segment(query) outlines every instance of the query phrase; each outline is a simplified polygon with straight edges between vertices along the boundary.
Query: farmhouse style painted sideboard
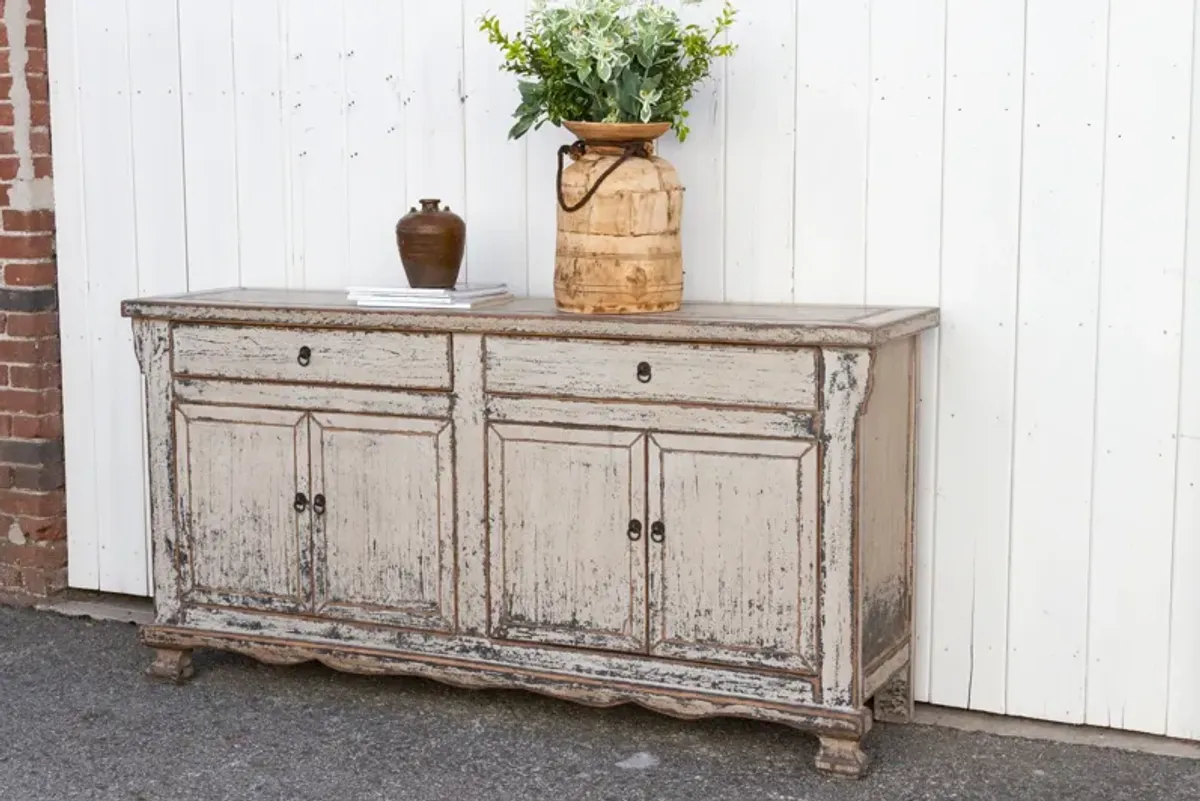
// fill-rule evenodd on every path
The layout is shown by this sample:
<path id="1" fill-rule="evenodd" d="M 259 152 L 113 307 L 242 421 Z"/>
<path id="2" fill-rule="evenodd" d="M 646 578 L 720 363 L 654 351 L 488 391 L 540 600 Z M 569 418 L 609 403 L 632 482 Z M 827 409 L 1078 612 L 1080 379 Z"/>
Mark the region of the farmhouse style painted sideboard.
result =
<path id="1" fill-rule="evenodd" d="M 147 388 L 155 621 L 139 634 L 157 652 L 150 674 L 180 681 L 190 677 L 192 648 L 226 649 L 275 664 L 317 660 L 344 671 L 419 675 L 466 687 L 516 687 L 597 706 L 631 702 L 684 718 L 725 715 L 781 722 L 819 734 L 818 769 L 857 777 L 868 763 L 859 743 L 875 718 L 903 721 L 911 714 L 912 565 L 915 390 L 919 333 L 938 324 L 936 309 L 693 304 L 676 313 L 617 317 L 566 315 L 539 298 L 472 312 L 356 308 L 341 293 L 229 290 L 125 302 Z"/>

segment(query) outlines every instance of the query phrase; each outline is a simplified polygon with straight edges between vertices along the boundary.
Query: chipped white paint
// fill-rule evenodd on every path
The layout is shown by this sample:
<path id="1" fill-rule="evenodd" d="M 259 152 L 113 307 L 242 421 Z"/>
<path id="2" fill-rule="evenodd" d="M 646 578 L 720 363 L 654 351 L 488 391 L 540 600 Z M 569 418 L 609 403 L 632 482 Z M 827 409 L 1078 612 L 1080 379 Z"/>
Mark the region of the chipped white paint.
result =
<path id="1" fill-rule="evenodd" d="M 822 710 L 815 706 L 811 682 L 804 677 L 697 665 L 675 660 L 653 660 L 613 652 L 532 647 L 464 635 L 448 637 L 422 631 L 357 625 L 304 617 L 269 615 L 246 610 L 197 607 L 188 609 L 184 626 L 156 625 L 145 631 L 151 642 L 162 631 L 209 632 L 238 637 L 260 636 L 300 642 L 328 648 L 349 645 L 382 654 L 390 653 L 409 659 L 452 660 L 507 674 L 507 685 L 515 684 L 514 670 L 598 683 L 620 676 L 622 683 L 680 693 L 708 690 L 714 702 L 726 699 L 769 703 L 781 720 L 822 715 Z M 851 734 L 869 725 L 857 710 L 829 715 L 827 726 Z M 623 700 L 638 700 L 627 695 Z"/>
<path id="2" fill-rule="evenodd" d="M 819 493 L 816 442 L 808 439 L 779 440 L 653 433 L 649 442 L 650 526 L 662 524 L 661 536 L 652 529 L 649 550 L 650 652 L 657 655 L 750 667 L 762 666 L 811 674 L 817 671 L 817 558 Z"/>
<path id="3" fill-rule="evenodd" d="M 135 319 L 143 368 L 152 382 L 150 428 L 152 447 L 176 453 L 152 471 L 155 488 L 165 481 L 176 516 L 154 518 L 159 557 L 155 566 L 164 600 L 146 637 L 163 648 L 210 642 L 271 660 L 313 656 L 342 669 L 429 675 L 454 683 L 519 686 L 589 702 L 633 701 L 684 715 L 735 714 L 778 720 L 854 741 L 871 721 L 858 690 L 863 680 L 858 539 L 887 536 L 884 552 L 908 544 L 913 397 L 909 339 L 892 344 L 871 430 L 900 465 L 895 484 L 858 486 L 858 417 L 870 384 L 872 349 L 849 347 L 822 350 L 822 366 L 811 348 L 700 346 L 683 331 L 668 341 L 634 339 L 642 323 L 626 323 L 623 344 L 573 338 L 570 317 L 542 317 L 550 335 L 533 340 L 504 335 L 528 322 L 519 311 L 457 312 L 440 332 L 402 333 L 431 319 L 423 312 L 375 311 L 365 317 L 392 331 L 279 326 L 276 318 L 296 315 L 327 324 L 311 293 L 281 293 L 270 307 L 239 304 L 249 293 L 234 293 L 207 325 L 188 322 L 166 337 L 171 309 L 186 313 L 203 298 L 144 302 L 158 317 Z M 451 353 L 443 392 L 409 389 L 402 378 L 386 390 L 304 384 L 278 362 L 304 341 L 346 357 L 313 380 L 347 379 L 357 385 L 401 374 L 413 355 Z M 851 329 L 801 322 L 786 336 L 874 340 L 888 327 L 931 318 L 925 309 L 898 315 L 886 309 L 856 316 L 880 321 Z M 640 392 L 632 355 L 652 354 L 666 379 L 653 398 Z M 863 766 L 856 744 L 822 751 L 824 768 L 853 774 Z M 724 323 L 772 342 L 780 326 L 730 318 Z M 631 382 L 587 370 L 593 361 L 614 365 L 620 359 L 635 372 Z M 747 366 L 730 390 L 705 394 L 705 382 Z M 889 642 L 911 638 L 909 616 L 887 620 Z M 254 308 L 262 326 L 234 326 L 225 318 Z M 177 678 L 185 659 L 159 655 L 160 672 Z M 878 523 L 859 532 L 854 522 L 867 505 Z M 380 341 L 401 345 L 375 348 L 356 364 L 350 352 Z M 778 405 L 776 411 L 721 406 L 735 401 Z M 174 426 L 160 405 L 178 391 Z M 889 667 L 909 659 L 906 649 L 890 654 Z M 575 378 L 561 385 L 548 365 Z M 797 310 L 798 320 L 817 318 L 817 310 Z M 432 417 L 406 416 L 419 403 Z M 182 608 L 169 594 L 183 584 Z M 906 702 L 909 684 L 901 683 L 895 695 Z M 693 334 L 714 323 L 700 317 Z"/>
<path id="4" fill-rule="evenodd" d="M 679 717 L 691 718 L 726 715 L 773 721 L 806 728 L 817 726 L 846 737 L 858 737 L 870 729 L 870 717 L 857 712 L 833 713 L 813 705 L 812 684 L 800 677 L 763 674 L 632 657 L 613 653 L 525 647 L 467 637 L 449 638 L 402 630 L 395 633 L 375 627 L 332 626 L 326 621 L 201 608 L 189 611 L 187 627 L 151 626 L 142 630 L 142 641 L 161 648 L 212 647 L 243 652 L 269 663 L 286 664 L 316 660 L 340 670 L 364 673 L 418 675 L 465 687 L 515 687 L 596 706 L 635 703 Z M 623 676 L 621 688 L 606 684 L 614 675 Z M 696 694 L 696 688 L 711 688 L 710 693 Z M 358 652 L 340 649 L 351 643 Z"/>
<path id="5" fill-rule="evenodd" d="M 860 424 L 858 486 L 861 499 L 858 523 L 861 535 L 858 545 L 862 599 L 862 638 L 858 646 L 865 666 L 870 669 L 902 643 L 912 614 L 911 547 L 913 530 L 913 459 L 917 448 L 911 447 L 916 373 L 912 341 L 893 342 L 876 351 L 869 399 Z"/>
<path id="6" fill-rule="evenodd" d="M 298 294 L 288 290 L 246 288 L 191 293 L 184 299 L 173 296 L 145 297 L 122 302 L 123 313 L 137 316 L 166 317 L 179 322 L 224 323 L 278 326 L 309 326 L 396 331 L 483 333 L 649 341 L 683 340 L 696 345 L 702 343 L 804 346 L 872 347 L 925 330 L 938 323 L 939 311 L 928 307 L 882 307 L 770 304 L 692 303 L 673 313 L 617 316 L 565 314 L 557 310 L 552 298 L 516 298 L 501 308 L 466 314 L 456 311 L 393 311 L 363 308 L 347 301 L 345 292 L 314 290 Z"/>
<path id="7" fill-rule="evenodd" d="M 204 326 L 184 326 L 176 329 L 174 336 L 174 370 L 181 375 L 372 386 L 396 386 L 421 389 L 447 389 L 450 381 L 449 339 L 444 336 L 367 331 L 341 333 L 264 328 L 257 329 Z"/>
<path id="8" fill-rule="evenodd" d="M 454 456 L 456 533 L 458 546 L 458 630 L 464 634 L 481 635 L 486 634 L 488 622 L 487 557 L 488 549 L 486 484 L 487 480 L 486 449 L 478 447 L 467 447 L 466 443 L 479 443 L 485 440 L 484 409 L 479 400 L 483 395 L 483 338 L 479 335 L 460 335 L 452 337 L 454 380 L 451 415 L 455 440 Z"/>
<path id="9" fill-rule="evenodd" d="M 862 677 L 862 697 L 867 698 L 874 696 L 879 689 L 892 678 L 897 671 L 903 670 L 910 665 L 911 650 L 907 644 L 871 670 L 864 670 Z M 877 720 L 882 719 L 877 705 L 874 713 Z M 911 707 L 911 693 L 905 702 Z M 904 680 L 906 684 L 911 680 L 905 675 Z M 897 722 L 909 722 L 907 720 Z"/>
<path id="10" fill-rule="evenodd" d="M 535 426 L 494 425 L 489 428 L 488 443 L 492 619 L 491 634 L 499 638 L 635 652 L 645 648 L 646 504 L 645 435 L 639 432 Z"/>
<path id="11" fill-rule="evenodd" d="M 446 418 L 452 404 L 444 394 L 426 393 L 408 393 L 400 394 L 377 389 L 341 386 L 325 386 L 183 378 L 177 378 L 174 384 L 175 396 L 179 401 L 223 405 L 306 409 L 315 408 L 333 411 L 425 418 Z"/>
<path id="12" fill-rule="evenodd" d="M 486 343 L 489 392 L 496 392 L 578 398 L 623 399 L 688 402 L 712 405 L 776 406 L 806 409 L 815 406 L 816 375 L 814 351 L 807 349 L 780 350 L 708 346 L 570 341 L 549 350 L 537 339 L 491 338 Z"/>
<path id="13" fill-rule="evenodd" d="M 185 596 L 193 602 L 223 594 L 262 596 L 299 610 L 310 591 L 302 562 L 302 551 L 307 550 L 309 518 L 295 513 L 293 505 L 298 493 L 308 494 L 308 416 L 298 411 L 179 404 L 176 408 L 177 512 L 183 542 L 177 546 L 184 563 Z"/>
<path id="14" fill-rule="evenodd" d="M 146 405 L 146 428 L 152 435 L 147 439 L 148 453 L 149 522 L 153 535 L 151 540 L 153 592 L 158 621 L 176 619 L 182 603 L 182 578 L 178 556 L 184 530 L 177 515 L 178 491 L 179 487 L 177 473 L 178 443 L 166 433 L 173 430 L 175 407 L 171 371 L 171 332 L 168 322 L 157 320 L 144 320 L 133 325 L 133 339 L 137 360 L 144 378 Z"/>
<path id="15" fill-rule="evenodd" d="M 653 403 L 628 403 L 613 401 L 598 403 L 584 403 L 553 398 L 506 396 L 490 396 L 487 401 L 488 418 L 499 421 L 534 423 L 549 419 L 568 424 L 590 426 L 603 425 L 637 429 L 656 428 L 669 431 L 702 434 L 714 432 L 729 435 L 794 437 L 814 437 L 817 414 L 808 411 L 772 410 L 722 409 L 691 406 L 684 407 Z"/>
<path id="16" fill-rule="evenodd" d="M 314 568 L 319 578 L 315 593 L 316 612 L 325 617 L 382 622 L 419 628 L 452 628 L 454 615 L 453 467 L 450 425 L 447 421 L 323 413 L 312 413 L 311 456 L 314 539 Z"/>
<path id="17" fill-rule="evenodd" d="M 821 621 L 822 680 L 823 702 L 832 706 L 849 706 L 859 701 L 855 665 L 859 658 L 854 647 L 858 619 L 855 552 L 857 420 L 867 396 L 871 359 L 870 351 L 826 349 L 822 351 L 824 364 L 822 458 Z"/>

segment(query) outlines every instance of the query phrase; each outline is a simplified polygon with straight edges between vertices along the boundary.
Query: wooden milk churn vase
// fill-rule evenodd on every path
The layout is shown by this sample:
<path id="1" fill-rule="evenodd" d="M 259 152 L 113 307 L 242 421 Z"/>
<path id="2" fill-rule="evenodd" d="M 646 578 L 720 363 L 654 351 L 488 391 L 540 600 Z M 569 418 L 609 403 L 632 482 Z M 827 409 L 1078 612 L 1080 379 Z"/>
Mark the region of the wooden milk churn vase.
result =
<path id="1" fill-rule="evenodd" d="M 557 187 L 558 197 L 556 258 L 554 284 L 556 307 L 575 313 L 614 314 L 674 311 L 681 307 L 683 283 L 681 224 L 684 189 L 672 164 L 653 153 L 653 141 L 670 129 L 670 123 L 611 123 L 563 122 L 579 141 L 559 149 Z M 570 156 L 573 162 L 564 168 L 564 157 Z"/>

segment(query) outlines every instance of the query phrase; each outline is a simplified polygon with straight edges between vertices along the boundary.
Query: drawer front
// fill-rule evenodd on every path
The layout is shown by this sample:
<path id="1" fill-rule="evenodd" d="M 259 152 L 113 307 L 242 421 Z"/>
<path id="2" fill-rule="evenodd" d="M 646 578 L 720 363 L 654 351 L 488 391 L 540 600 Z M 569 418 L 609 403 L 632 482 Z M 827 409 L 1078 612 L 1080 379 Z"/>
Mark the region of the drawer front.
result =
<path id="1" fill-rule="evenodd" d="M 451 387 L 449 336 L 389 332 L 208 326 L 179 326 L 174 333 L 174 370 L 176 374 L 192 376 L 440 390 Z"/>
<path id="2" fill-rule="evenodd" d="M 567 397 L 815 409 L 817 402 L 816 359 L 814 350 L 672 344 L 490 337 L 486 341 L 487 388 L 489 392 Z"/>

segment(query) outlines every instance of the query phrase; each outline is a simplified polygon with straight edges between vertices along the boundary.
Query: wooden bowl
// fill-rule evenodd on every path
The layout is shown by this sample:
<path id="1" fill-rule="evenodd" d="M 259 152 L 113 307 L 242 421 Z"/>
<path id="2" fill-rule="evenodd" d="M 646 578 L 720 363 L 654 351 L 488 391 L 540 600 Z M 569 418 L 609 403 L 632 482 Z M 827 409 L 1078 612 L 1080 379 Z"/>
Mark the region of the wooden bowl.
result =
<path id="1" fill-rule="evenodd" d="M 671 129 L 671 122 L 639 123 L 616 123 L 564 121 L 563 126 L 581 140 L 593 145 L 622 144 L 633 142 L 652 142 Z"/>

